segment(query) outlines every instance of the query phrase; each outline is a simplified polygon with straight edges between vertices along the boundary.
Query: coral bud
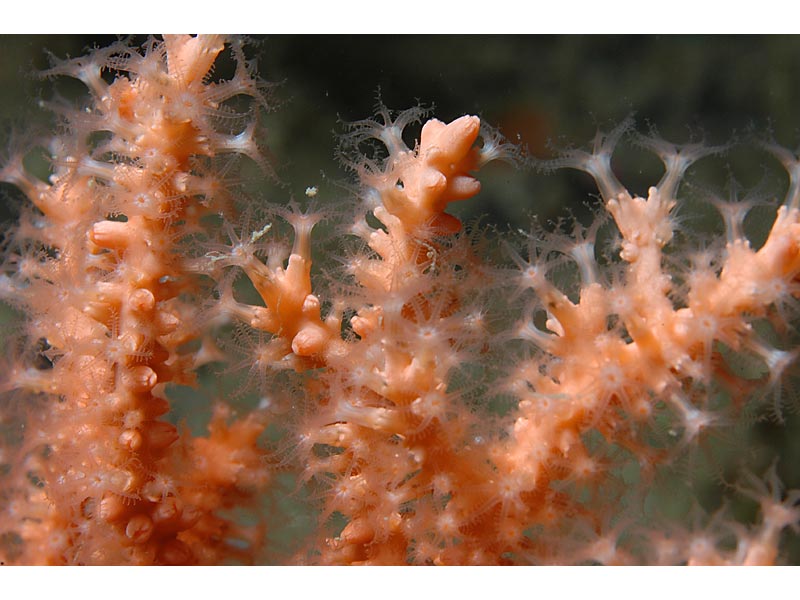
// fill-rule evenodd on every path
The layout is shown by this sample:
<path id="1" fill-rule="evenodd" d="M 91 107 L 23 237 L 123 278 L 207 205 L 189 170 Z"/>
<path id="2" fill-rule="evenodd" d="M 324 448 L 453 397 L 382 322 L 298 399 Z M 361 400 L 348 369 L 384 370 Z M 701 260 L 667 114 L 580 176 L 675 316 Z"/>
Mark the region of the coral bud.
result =
<path id="1" fill-rule="evenodd" d="M 450 178 L 448 188 L 448 194 L 449 198 L 457 200 L 471 198 L 480 192 L 481 186 L 480 182 L 476 179 L 470 176 L 457 175 Z"/>
<path id="2" fill-rule="evenodd" d="M 129 303 L 132 309 L 139 312 L 149 312 L 153 310 L 155 306 L 155 299 L 153 293 L 147 289 L 136 289 L 129 295 Z"/>
<path id="3" fill-rule="evenodd" d="M 292 340 L 292 351 L 299 356 L 311 356 L 320 353 L 324 348 L 326 342 L 330 336 L 324 328 L 315 324 L 309 324 L 301 329 Z"/>
<path id="4" fill-rule="evenodd" d="M 435 119 L 429 121 L 422 127 L 420 142 L 422 148 L 431 148 L 425 156 L 440 167 L 445 161 L 459 160 L 465 156 L 477 138 L 480 130 L 480 119 L 475 116 L 463 116 L 446 125 Z"/>
<path id="5" fill-rule="evenodd" d="M 352 328 L 355 333 L 363 338 L 374 331 L 379 327 L 381 318 L 381 310 L 377 308 L 365 308 L 359 310 L 359 313 L 351 318 L 350 323 Z"/>
<path id="6" fill-rule="evenodd" d="M 156 450 L 161 450 L 166 448 L 178 440 L 179 436 L 177 429 L 174 425 L 164 422 L 156 421 L 148 424 L 147 428 L 144 432 L 145 439 L 149 448 Z"/>
<path id="7" fill-rule="evenodd" d="M 429 168 L 420 179 L 420 186 L 426 194 L 430 194 L 437 195 L 442 193 L 447 186 L 447 178 L 440 172 Z"/>
<path id="8" fill-rule="evenodd" d="M 146 392 L 152 390 L 158 381 L 158 377 L 154 370 L 147 366 L 141 365 L 129 369 L 123 373 L 122 378 L 125 385 L 134 392 Z"/>
<path id="9" fill-rule="evenodd" d="M 107 522 L 113 522 L 119 520 L 127 514 L 129 510 L 129 506 L 127 506 L 121 497 L 115 494 L 108 494 L 100 500 L 98 515 L 101 519 Z"/>
<path id="10" fill-rule="evenodd" d="M 303 302 L 302 309 L 303 314 L 310 316 L 318 316 L 320 309 L 321 305 L 320 301 L 318 297 L 312 294 L 308 294 L 305 298 Z"/>
<path id="11" fill-rule="evenodd" d="M 132 494 L 140 481 L 134 472 L 121 469 L 112 469 L 103 479 L 108 489 L 114 490 L 123 495 Z"/>
<path id="12" fill-rule="evenodd" d="M 155 316 L 155 323 L 160 334 L 163 335 L 174 332 L 179 326 L 181 321 L 179 317 L 170 312 L 164 311 L 158 311 Z"/>
<path id="13" fill-rule="evenodd" d="M 90 497 L 86 497 L 81 503 L 80 508 L 81 516 L 88 519 L 92 518 L 94 515 L 95 507 L 96 503 L 94 498 Z"/>
<path id="14" fill-rule="evenodd" d="M 160 524 L 170 522 L 176 522 L 180 519 L 182 512 L 182 502 L 173 496 L 168 496 L 159 503 L 152 514 L 153 521 Z"/>
<path id="15" fill-rule="evenodd" d="M 345 527 L 339 537 L 339 539 L 347 543 L 354 544 L 364 544 L 370 542 L 374 537 L 375 533 L 373 528 L 366 519 L 360 518 L 356 518 Z"/>
<path id="16" fill-rule="evenodd" d="M 90 236 L 92 242 L 103 248 L 116 249 L 125 249 L 130 243 L 131 233 L 129 224 L 125 222 L 109 221 L 101 221 L 93 225 Z"/>
<path id="17" fill-rule="evenodd" d="M 154 527 L 153 522 L 148 515 L 141 514 L 137 514 L 128 521 L 125 531 L 127 537 L 137 544 L 142 544 L 148 541 L 153 532 Z"/>
<path id="18" fill-rule="evenodd" d="M 134 429 L 126 429 L 119 436 L 118 440 L 121 445 L 131 451 L 137 451 L 141 448 L 143 441 L 141 433 Z"/>

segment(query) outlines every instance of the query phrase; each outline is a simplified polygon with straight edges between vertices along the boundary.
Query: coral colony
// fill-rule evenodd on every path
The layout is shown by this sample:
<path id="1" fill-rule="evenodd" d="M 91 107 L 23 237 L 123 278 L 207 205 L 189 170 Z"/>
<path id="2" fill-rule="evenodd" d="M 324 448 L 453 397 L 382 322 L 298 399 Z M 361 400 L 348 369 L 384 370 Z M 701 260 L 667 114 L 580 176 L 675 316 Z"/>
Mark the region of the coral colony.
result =
<path id="1" fill-rule="evenodd" d="M 337 200 L 318 198 L 310 187 L 304 202 L 254 198 L 243 190 L 235 165 L 253 162 L 268 176 L 259 115 L 270 103 L 241 42 L 212 36 L 164 36 L 137 47 L 122 41 L 75 59 L 56 61 L 45 75 L 79 79 L 89 97 L 77 107 L 56 100 L 57 132 L 35 143 L 48 156 L 49 172 L 36 174 L 24 160 L 32 148 L 11 149 L 0 174 L 24 199 L 15 224 L 4 232 L 0 297 L 21 316 L 8 334 L 0 390 L 0 559 L 6 564 L 216 564 L 278 562 L 302 564 L 760 564 L 785 562 L 800 518 L 800 492 L 786 490 L 781 476 L 793 469 L 779 455 L 755 462 L 748 450 L 747 430 L 766 420 L 778 424 L 791 415 L 800 265 L 800 161 L 792 152 L 765 144 L 790 175 L 784 202 L 771 208 L 767 235 L 756 244 L 744 233 L 749 201 L 713 201 L 727 235 L 719 241 L 689 239 L 678 216 L 680 183 L 688 167 L 716 149 L 638 136 L 639 145 L 663 160 L 663 177 L 641 197 L 630 193 L 610 168 L 615 143 L 635 135 L 629 122 L 597 137 L 591 149 L 566 151 L 544 166 L 576 168 L 590 174 L 600 191 L 593 222 L 555 231 L 539 225 L 509 232 L 465 225 L 447 209 L 480 193 L 479 170 L 493 160 L 529 161 L 474 115 L 440 123 L 418 107 L 397 114 L 381 107 L 376 117 L 350 124 L 341 138 L 340 158 L 358 179 Z M 176 390 L 189 390 L 189 411 L 209 414 L 201 431 L 170 415 Z M 693 496 L 692 473 L 705 464 L 717 502 Z M 201 391 L 208 373 L 238 378 L 229 394 Z M 213 76 L 214 63 L 224 54 L 236 64 L 229 79 Z M 307 523 L 281 544 L 275 541 L 282 527 L 295 521 Z M 404 128 L 424 121 L 417 144 L 404 141 Z M 321 222 L 339 245 L 322 243 Z M 671 499 L 690 497 L 679 510 Z"/>

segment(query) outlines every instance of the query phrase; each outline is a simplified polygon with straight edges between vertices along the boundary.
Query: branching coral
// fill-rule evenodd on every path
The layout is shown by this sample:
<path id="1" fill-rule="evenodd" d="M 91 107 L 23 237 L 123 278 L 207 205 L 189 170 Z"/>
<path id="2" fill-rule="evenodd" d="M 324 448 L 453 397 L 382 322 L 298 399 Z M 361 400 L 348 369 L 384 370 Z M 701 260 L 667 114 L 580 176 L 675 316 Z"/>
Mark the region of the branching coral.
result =
<path id="1" fill-rule="evenodd" d="M 28 313 L 24 339 L 41 341 L 38 368 L 26 357 L 15 359 L 2 383 L 16 398 L 4 401 L 3 417 L 8 426 L 26 431 L 22 443 L 4 450 L 3 519 L 6 561 L 26 563 L 215 563 L 248 552 L 228 543 L 239 535 L 257 542 L 257 531 L 239 532 L 236 525 L 218 515 L 264 486 L 269 477 L 256 444 L 266 418 L 256 413 L 230 424 L 225 408 L 216 410 L 209 438 L 190 438 L 161 418 L 170 408 L 164 391 L 169 383 L 191 384 L 197 356 L 185 347 L 200 334 L 197 306 L 190 301 L 200 284 L 176 249 L 181 238 L 203 227 L 203 216 L 226 210 L 227 192 L 215 189 L 214 157 L 226 153 L 257 154 L 250 117 L 227 110 L 226 100 L 245 94 L 263 102 L 257 82 L 249 75 L 239 46 L 232 47 L 239 64 L 236 79 L 218 85 L 205 80 L 224 44 L 222 39 L 181 37 L 149 42 L 141 53 L 121 43 L 82 58 L 58 63 L 47 74 L 78 77 L 93 94 L 87 110 L 66 112 L 65 133 L 47 142 L 52 168 L 48 181 L 39 181 L 16 160 L 3 167 L 2 177 L 22 189 L 34 208 L 24 212 L 22 225 L 9 239 L 2 296 Z M 101 77 L 107 69 L 120 73 L 110 85 Z"/>
<path id="2" fill-rule="evenodd" d="M 535 229 L 523 238 L 466 226 L 447 209 L 481 191 L 476 172 L 495 159 L 519 158 L 518 151 L 473 116 L 424 122 L 417 145 L 409 148 L 403 133 L 427 115 L 419 107 L 397 114 L 381 107 L 377 118 L 351 124 L 338 153 L 359 178 L 359 192 L 334 209 L 273 204 L 255 210 L 229 182 L 226 155 L 243 155 L 268 170 L 259 147 L 259 111 L 270 104 L 238 41 L 209 37 L 168 36 L 138 49 L 123 43 L 54 65 L 48 74 L 78 78 L 92 93 L 86 110 L 63 109 L 63 131 L 46 142 L 52 168 L 48 181 L 38 180 L 16 156 L 2 170 L 3 179 L 21 189 L 32 205 L 7 236 L 1 295 L 26 317 L 3 381 L 0 549 L 6 563 L 213 563 L 263 560 L 264 534 L 279 518 L 264 509 L 255 525 L 228 509 L 256 506 L 281 468 L 309 493 L 318 526 L 286 561 L 323 564 L 722 563 L 762 564 L 778 561 L 783 532 L 798 527 L 797 492 L 785 493 L 773 468 L 765 483 L 752 475 L 730 485 L 758 504 L 759 517 L 736 521 L 722 509 L 708 519 L 697 506 L 675 523 L 659 512 L 653 488 L 677 474 L 714 432 L 730 431 L 760 412 L 782 416 L 787 394 L 778 392 L 791 374 L 797 353 L 792 332 L 800 269 L 800 213 L 797 196 L 798 159 L 786 150 L 773 149 L 792 179 L 765 242 L 756 248 L 743 232 L 749 205 L 715 201 L 727 230 L 726 243 L 695 254 L 673 253 L 679 185 L 690 165 L 717 149 L 639 138 L 664 161 L 664 175 L 643 199 L 629 192 L 611 170 L 611 156 L 630 123 L 597 137 L 591 151 L 572 150 L 544 166 L 578 168 L 595 178 L 603 210 L 588 227 L 576 223 L 570 236 Z M 243 418 L 228 404 L 216 403 L 206 437 L 179 430 L 165 419 L 174 385 L 194 385 L 198 366 L 223 359 L 212 339 L 226 336 L 235 322 L 234 340 L 220 345 L 238 352 L 261 401 Z M 332 215 L 347 248 L 337 267 L 316 273 L 318 224 Z M 213 79 L 211 69 L 227 45 L 236 66 L 230 80 Z M 761 378 L 735 366 L 739 358 L 755 366 Z M 244 273 L 252 292 L 248 301 L 236 276 Z M 748 394 L 763 384 L 776 393 Z"/>

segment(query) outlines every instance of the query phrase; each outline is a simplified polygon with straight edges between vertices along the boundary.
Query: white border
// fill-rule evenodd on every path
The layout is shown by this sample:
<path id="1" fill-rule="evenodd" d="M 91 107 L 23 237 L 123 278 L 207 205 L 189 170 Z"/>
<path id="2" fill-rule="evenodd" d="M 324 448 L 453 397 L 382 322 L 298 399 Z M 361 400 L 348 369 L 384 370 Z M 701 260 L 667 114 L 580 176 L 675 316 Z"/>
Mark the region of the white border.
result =
<path id="1" fill-rule="evenodd" d="M 385 2 L 374 0 L 297 0 L 292 2 L 269 0 L 137 0 L 133 2 L 38 0 L 34 2 L 7 2 L 0 23 L 0 33 L 150 33 L 155 32 L 284 33 L 537 33 L 796 33 L 800 7 L 797 2 L 778 0 L 743 1 L 683 0 L 469 0 L 460 1 L 412 0 Z"/>

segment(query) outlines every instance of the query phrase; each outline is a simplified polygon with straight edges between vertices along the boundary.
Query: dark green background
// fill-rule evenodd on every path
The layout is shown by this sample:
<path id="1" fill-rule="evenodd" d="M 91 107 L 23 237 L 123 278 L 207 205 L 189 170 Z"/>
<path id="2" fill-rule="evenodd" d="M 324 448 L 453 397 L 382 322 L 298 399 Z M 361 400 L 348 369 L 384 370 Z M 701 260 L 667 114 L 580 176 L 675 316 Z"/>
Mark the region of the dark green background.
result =
<path id="1" fill-rule="evenodd" d="M 800 36 L 412 36 L 298 36 L 253 36 L 262 77 L 277 84 L 274 93 L 277 109 L 269 118 L 267 143 L 278 160 L 281 176 L 295 196 L 320 179 L 320 170 L 333 179 L 342 176 L 333 154 L 339 123 L 371 116 L 379 89 L 383 103 L 399 110 L 416 104 L 435 105 L 435 115 L 446 121 L 465 113 L 477 114 L 538 156 L 546 155 L 549 138 L 559 144 L 581 144 L 590 139 L 599 125 L 607 127 L 634 113 L 641 132 L 652 122 L 665 137 L 679 141 L 704 134 L 713 143 L 727 142 L 733 133 L 774 131 L 782 144 L 798 144 L 800 124 Z M 81 55 L 87 47 L 108 45 L 116 36 L 6 36 L 0 36 L 0 123 L 25 123 L 42 116 L 33 99 L 52 96 L 53 84 L 39 81 L 34 75 L 48 64 L 45 48 L 58 57 Z M 510 175 L 500 170 L 499 182 L 489 181 L 483 199 L 461 210 L 490 214 L 497 223 L 519 220 L 527 210 L 552 218 L 567 201 L 582 203 L 593 189 L 579 176 L 573 183 L 578 193 L 567 191 L 559 180 L 573 176 Z M 622 179 L 641 194 L 658 177 L 657 162 L 637 158 L 617 162 Z M 768 159 L 748 157 L 736 172 L 748 184 L 759 178 Z M 66 95 L 81 88 L 60 84 L 59 90 Z"/>

